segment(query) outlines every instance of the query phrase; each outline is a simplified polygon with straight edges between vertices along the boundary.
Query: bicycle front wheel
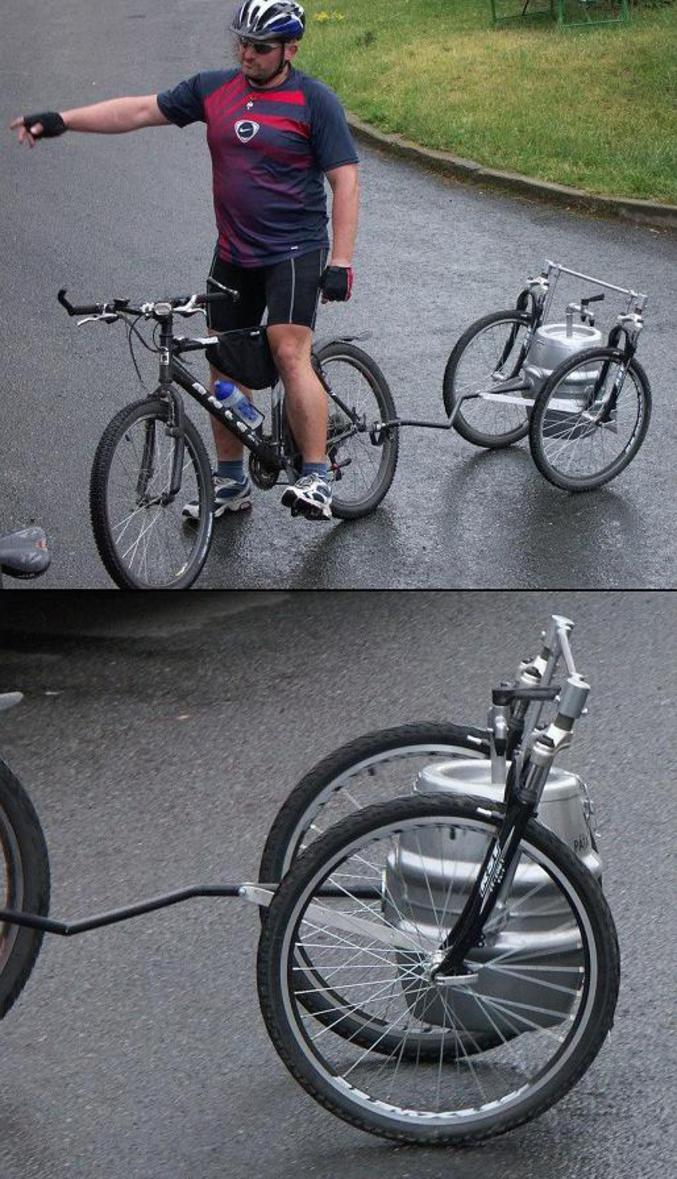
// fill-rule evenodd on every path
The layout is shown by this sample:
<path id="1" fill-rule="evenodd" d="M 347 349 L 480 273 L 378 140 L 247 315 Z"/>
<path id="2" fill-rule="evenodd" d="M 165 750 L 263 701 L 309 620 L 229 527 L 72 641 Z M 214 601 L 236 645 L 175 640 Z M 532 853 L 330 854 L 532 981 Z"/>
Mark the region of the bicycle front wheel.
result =
<path id="1" fill-rule="evenodd" d="M 49 908 L 50 880 L 48 853 L 39 820 L 29 798 L 18 780 L 5 763 L 0 760 L 0 908 L 46 916 Z M 42 931 L 0 922 L 0 1018 L 4 1017 L 19 996 L 34 966 L 42 941 Z"/>
<path id="2" fill-rule="evenodd" d="M 521 839 L 503 906 L 488 919 L 481 944 L 467 955 L 468 977 L 440 981 L 434 974 L 436 952 L 451 932 L 503 820 L 500 809 L 468 798 L 451 801 L 431 794 L 368 808 L 329 831 L 295 863 L 272 900 L 258 949 L 258 987 L 262 1013 L 277 1053 L 302 1086 L 334 1114 L 360 1128 L 403 1143 L 453 1144 L 475 1141 L 512 1129 L 549 1108 L 581 1077 L 598 1052 L 612 1024 L 619 983 L 619 955 L 613 920 L 598 884 L 573 853 L 550 832 L 532 820 Z M 398 1033 L 400 1047 L 421 1028 L 432 1024 L 455 1051 L 429 1059 L 397 1049 L 385 1057 L 341 1034 L 341 1020 L 357 1007 L 372 1018 L 374 1029 Z M 335 1010 L 333 1029 L 320 1021 L 306 1003 L 309 975 L 299 959 L 306 950 L 322 958 L 335 995 L 343 996 L 343 1011 Z"/>
<path id="3" fill-rule="evenodd" d="M 443 380 L 443 396 L 446 413 L 450 416 L 455 410 L 454 427 L 465 440 L 477 446 L 495 449 L 506 447 L 526 437 L 528 430 L 528 405 L 522 401 L 522 385 L 526 394 L 530 393 L 522 378 L 522 367 L 529 349 L 531 316 L 513 309 L 490 314 L 472 324 L 458 341 L 447 362 Z"/>
<path id="4" fill-rule="evenodd" d="M 184 416 L 183 457 L 177 450 L 181 443 L 170 428 L 170 405 L 164 400 L 151 397 L 122 408 L 106 428 L 96 451 L 90 480 L 90 510 L 94 535 L 101 560 L 114 582 L 121 588 L 148 589 L 186 589 L 192 585 L 201 572 L 209 550 L 213 524 L 213 483 L 209 461 L 201 438 L 192 422 Z M 185 502 L 198 503 L 198 520 L 187 522 L 181 515 Z M 172 474 L 176 474 L 177 456 L 181 468 L 179 493 L 171 494 Z"/>
<path id="5" fill-rule="evenodd" d="M 398 460 L 399 440 L 397 427 L 386 431 L 378 443 L 373 441 L 370 432 L 374 423 L 392 420 L 396 417 L 395 407 L 387 381 L 375 361 L 362 350 L 347 342 L 333 341 L 321 349 L 316 355 L 330 399 L 327 450 L 333 477 L 332 515 L 341 519 L 353 519 L 367 515 L 377 507 L 391 486 Z"/>
<path id="6" fill-rule="evenodd" d="M 553 372 L 535 401 L 530 423 L 530 443 L 533 459 L 541 474 L 557 487 L 574 492 L 592 490 L 610 481 L 628 465 L 641 446 L 649 425 L 651 409 L 651 394 L 648 379 L 642 367 L 632 358 L 625 373 L 622 353 L 610 348 L 599 348 L 577 353 Z"/>

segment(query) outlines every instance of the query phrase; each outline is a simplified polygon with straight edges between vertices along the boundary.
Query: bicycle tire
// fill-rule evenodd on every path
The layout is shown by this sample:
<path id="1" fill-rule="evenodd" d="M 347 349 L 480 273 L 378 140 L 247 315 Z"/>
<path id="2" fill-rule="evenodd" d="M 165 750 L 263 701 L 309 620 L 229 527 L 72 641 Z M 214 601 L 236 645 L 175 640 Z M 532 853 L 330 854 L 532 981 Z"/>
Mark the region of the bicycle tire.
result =
<path id="1" fill-rule="evenodd" d="M 24 788 L 5 762 L 0 759 L 0 846 L 4 864 L 4 889 L 0 890 L 0 904 L 2 908 L 44 916 L 49 913 L 50 875 L 47 847 L 37 814 Z M 3 923 L 0 927 L 0 1018 L 4 1018 L 22 991 L 33 969 L 43 938 L 43 931 Z"/>
<path id="2" fill-rule="evenodd" d="M 121 588 L 144 589 L 187 589 L 195 582 L 205 563 L 211 542 L 213 523 L 213 483 L 211 469 L 204 444 L 194 424 L 184 415 L 185 449 L 181 490 L 168 505 L 138 503 L 138 486 L 143 474 L 146 440 L 152 427 L 153 459 L 149 487 L 153 486 L 152 498 L 157 499 L 171 470 L 172 440 L 165 446 L 165 456 L 157 463 L 154 455 L 163 448 L 162 437 L 155 430 L 156 424 L 166 425 L 169 417 L 169 403 L 159 398 L 146 398 L 122 408 L 107 426 L 97 448 L 90 477 L 90 513 L 94 537 L 101 560 L 112 579 Z M 187 524 L 180 516 L 183 501 L 192 496 L 200 500 L 199 518 L 195 524 Z M 125 469 L 125 458 L 132 465 L 131 472 L 124 471 L 118 508 L 113 476 L 117 461 Z M 162 515 L 170 510 L 168 538 L 158 538 L 158 524 L 167 522 Z M 156 574 L 149 568 L 149 557 L 153 560 L 156 552 L 163 569 Z M 145 420 L 145 437 L 130 433 Z M 150 524 L 144 524 L 145 514 L 155 510 L 155 515 Z M 188 471 L 191 479 L 188 489 L 184 488 Z M 122 442 L 130 451 L 122 457 Z M 119 551 L 123 536 L 127 551 Z M 120 519 L 111 521 L 111 513 Z"/>
<path id="3" fill-rule="evenodd" d="M 623 354 L 616 349 L 605 347 L 578 352 L 555 369 L 538 395 L 531 414 L 529 434 L 531 453 L 538 470 L 552 485 L 571 492 L 595 490 L 620 474 L 636 455 L 646 436 L 651 416 L 651 389 L 644 369 L 634 358 L 630 360 L 613 416 L 609 421 L 596 423 L 589 418 L 591 408 L 587 403 L 586 390 L 596 386 L 595 376 L 606 363 L 605 389 L 613 385 L 614 369 L 623 362 Z M 573 405 L 578 398 L 581 406 L 581 413 L 553 408 L 557 403 Z M 617 451 L 616 458 L 611 458 L 609 452 L 614 447 Z M 573 469 L 577 462 L 578 474 Z M 576 382 L 576 369 L 580 375 Z"/>
<path id="4" fill-rule="evenodd" d="M 370 427 L 376 422 L 393 420 L 396 416 L 395 405 L 386 379 L 376 362 L 363 350 L 348 342 L 335 340 L 322 347 L 316 354 L 322 373 L 329 385 L 329 414 L 328 453 L 333 474 L 332 514 L 337 519 L 356 519 L 367 515 L 375 510 L 390 489 L 396 470 L 399 451 L 399 437 L 397 427 L 386 431 L 378 445 L 371 440 Z M 348 418 L 336 399 L 337 397 L 348 410 L 360 416 L 360 426 L 347 427 Z"/>
<path id="5" fill-rule="evenodd" d="M 316 764 L 294 788 L 274 819 L 263 850 L 258 879 L 263 882 L 279 882 L 300 853 L 327 828 L 349 813 L 387 797 L 393 798 L 411 785 L 421 765 L 457 757 L 489 757 L 489 745 L 486 731 L 445 723 L 411 723 L 364 735 L 346 744 Z M 341 1020 L 340 1033 L 369 1048 L 377 1044 L 377 1051 L 387 1054 L 400 1046 L 401 1037 L 387 1035 L 368 1018 L 364 1019 L 356 1011 Z M 440 1054 L 440 1037 L 433 1028 L 415 1036 L 410 1036 L 404 1048 L 404 1054 L 434 1059 Z M 334 1020 L 332 1010 L 325 1010 L 330 999 L 340 1008 L 342 998 L 328 988 L 320 1001 L 309 993 L 306 1004 L 328 1027 Z M 310 975 L 318 980 L 321 972 L 306 954 L 302 960 Z M 455 1046 L 444 1045 L 445 1055 L 455 1055 Z M 261 909 L 261 921 L 265 922 L 267 910 Z"/>
<path id="6" fill-rule="evenodd" d="M 457 757 L 489 757 L 489 738 L 486 730 L 443 722 L 413 722 L 364 734 L 343 745 L 316 763 L 296 784 L 277 813 L 269 830 L 260 861 L 259 880 L 272 882 L 281 880 L 300 851 L 305 849 L 307 835 L 314 839 L 325 830 L 316 826 L 321 810 L 343 798 L 351 812 L 384 799 L 379 797 L 375 779 L 379 768 L 390 767 L 394 761 L 410 762 L 417 758 L 427 761 Z M 359 788 L 362 796 L 355 798 L 355 780 L 362 773 L 368 777 L 368 786 Z M 399 780 L 394 788 L 385 785 L 389 798 L 403 794 L 405 787 Z M 338 812 L 328 823 L 334 823 L 347 814 Z"/>
<path id="7" fill-rule="evenodd" d="M 498 369 L 501 358 L 513 330 L 517 329 L 517 337 L 503 363 L 511 362 L 507 379 L 517 376 L 524 358 L 522 345 L 515 350 L 520 326 L 528 329 L 532 321 L 530 314 L 513 309 L 491 313 L 474 322 L 459 339 L 449 356 L 443 378 L 443 400 L 446 413 L 450 417 L 465 386 L 476 388 L 478 383 L 489 384 Z M 528 414 L 529 406 L 503 405 L 478 399 L 464 402 L 455 415 L 453 425 L 460 436 L 473 445 L 490 449 L 500 449 L 516 443 L 527 436 L 529 427 Z M 483 337 L 486 354 L 481 358 L 468 360 L 468 353 L 474 342 Z M 493 415 L 499 418 L 498 428 L 488 430 Z M 506 332 L 494 331 L 504 324 Z M 482 427 L 472 420 L 479 417 Z M 465 359 L 467 372 L 461 370 Z M 496 390 L 500 389 L 500 382 L 495 382 Z M 493 331 L 491 345 L 488 339 Z"/>
<path id="8" fill-rule="evenodd" d="M 405 1144 L 456 1145 L 479 1141 L 511 1130 L 550 1108 L 577 1082 L 595 1058 L 612 1026 L 620 978 L 620 959 L 613 919 L 596 880 L 561 840 L 532 819 L 518 846 L 520 864 L 536 870 L 529 903 L 541 892 L 544 904 L 535 919 L 548 914 L 552 896 L 567 906 L 564 924 L 555 905 L 555 933 L 565 940 L 569 956 L 556 943 L 561 965 L 550 967 L 542 949 L 504 951 L 498 924 L 475 954 L 476 980 L 443 988 L 443 1025 L 452 1035 L 463 1006 L 513 1030 L 481 1058 L 481 1073 L 477 1073 L 477 1054 L 460 1056 L 453 1064 L 378 1058 L 378 1062 L 323 1027 L 316 1035 L 306 1008 L 295 994 L 295 954 L 304 937 L 328 937 L 336 975 L 342 957 L 353 972 L 363 940 L 367 964 L 380 973 L 352 986 L 376 987 L 371 1003 L 399 1003 L 405 1020 L 413 1019 L 407 992 L 412 989 L 399 945 L 403 940 L 409 958 L 415 953 L 422 964 L 452 922 L 444 896 L 441 923 L 427 949 L 411 949 L 406 940 L 420 926 L 405 923 L 393 892 L 397 874 L 384 872 L 381 863 L 406 865 L 406 859 L 382 860 L 389 846 L 396 850 L 414 834 L 425 839 L 459 829 L 480 834 L 489 845 L 503 820 L 501 810 L 469 797 L 450 800 L 429 794 L 368 808 L 331 829 L 295 862 L 274 896 L 259 942 L 257 977 L 260 1006 L 271 1040 L 283 1063 L 302 1087 L 329 1111 L 358 1128 Z M 347 908 L 335 908 L 318 894 L 327 881 L 357 879 L 361 873 L 383 890 L 386 904 L 371 910 L 344 887 Z M 364 924 L 346 940 L 337 912 L 354 928 L 358 912 Z M 494 986 L 500 995 L 518 993 L 524 1001 L 505 998 L 499 1003 L 486 992 Z M 387 991 L 386 965 L 398 994 Z M 547 994 L 547 1008 L 536 1002 L 539 994 Z M 563 976 L 569 985 L 548 981 Z M 499 979 L 487 984 L 492 969 Z"/>

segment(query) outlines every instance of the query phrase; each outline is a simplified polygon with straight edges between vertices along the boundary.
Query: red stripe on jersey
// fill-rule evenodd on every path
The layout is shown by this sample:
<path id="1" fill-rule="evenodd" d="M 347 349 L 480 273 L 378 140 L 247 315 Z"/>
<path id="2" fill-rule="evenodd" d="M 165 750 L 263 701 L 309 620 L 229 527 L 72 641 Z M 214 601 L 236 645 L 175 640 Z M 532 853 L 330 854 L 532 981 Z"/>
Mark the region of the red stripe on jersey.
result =
<path id="1" fill-rule="evenodd" d="M 307 139 L 310 139 L 310 124 L 300 120 L 295 120 L 276 115 L 263 114 L 255 108 L 252 112 L 252 118 L 263 125 L 272 127 L 280 131 L 286 131 L 295 133 Z"/>
<path id="2" fill-rule="evenodd" d="M 249 93 L 248 98 L 252 98 L 257 101 L 264 100 L 273 102 L 288 103 L 299 105 L 304 105 L 306 101 L 305 96 L 302 91 L 274 91 L 268 92 L 263 88 Z"/>
<path id="3" fill-rule="evenodd" d="M 206 97 L 204 101 L 205 113 L 212 115 L 217 113 L 226 115 L 237 108 L 241 101 L 246 85 L 242 75 L 238 75 Z"/>

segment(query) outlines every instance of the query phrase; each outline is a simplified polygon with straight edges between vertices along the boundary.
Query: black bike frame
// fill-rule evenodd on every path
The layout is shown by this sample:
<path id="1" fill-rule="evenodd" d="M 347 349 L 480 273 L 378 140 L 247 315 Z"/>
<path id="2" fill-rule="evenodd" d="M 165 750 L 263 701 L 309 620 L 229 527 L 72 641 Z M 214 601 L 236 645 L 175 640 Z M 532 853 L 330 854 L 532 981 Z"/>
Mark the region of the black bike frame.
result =
<path id="1" fill-rule="evenodd" d="M 278 445 L 271 445 L 213 396 L 178 359 L 178 355 L 192 351 L 203 351 L 210 344 L 218 342 L 216 338 L 202 340 L 176 339 L 173 335 L 171 318 L 161 324 L 160 343 L 160 382 L 157 392 L 163 397 L 169 397 L 174 408 L 174 419 L 172 423 L 177 432 L 177 438 L 183 439 L 183 426 L 181 400 L 172 389 L 172 384 L 176 383 L 209 413 L 218 420 L 267 466 L 279 469 L 285 464 L 281 453 L 279 422 L 273 421 L 273 437 Z M 183 467 L 183 456 L 180 452 L 175 458 L 175 467 L 180 472 Z M 174 490 L 174 479 L 171 490 L 175 495 L 179 489 Z M 183 450 L 178 445 L 177 451 Z"/>
<path id="2" fill-rule="evenodd" d="M 259 432 L 246 424 L 228 407 L 223 405 L 178 359 L 179 355 L 194 351 L 204 351 L 209 345 L 218 343 L 219 336 L 200 339 L 174 337 L 172 316 L 161 322 L 160 339 L 160 384 L 153 393 L 169 400 L 171 407 L 169 430 L 177 439 L 173 462 L 171 486 L 169 496 L 176 496 L 180 487 L 180 476 L 183 469 L 183 406 L 172 385 L 177 384 L 210 414 L 219 421 L 248 449 L 257 456 L 263 466 L 278 472 L 285 468 L 288 474 L 292 471 L 291 456 L 285 455 L 281 400 L 273 401 L 271 425 L 271 441 L 267 441 Z M 327 395 L 358 431 L 366 429 L 366 423 L 361 422 L 354 409 L 346 405 L 332 389 L 315 356 L 314 369 Z M 331 441 L 337 443 L 353 431 L 348 430 Z"/>

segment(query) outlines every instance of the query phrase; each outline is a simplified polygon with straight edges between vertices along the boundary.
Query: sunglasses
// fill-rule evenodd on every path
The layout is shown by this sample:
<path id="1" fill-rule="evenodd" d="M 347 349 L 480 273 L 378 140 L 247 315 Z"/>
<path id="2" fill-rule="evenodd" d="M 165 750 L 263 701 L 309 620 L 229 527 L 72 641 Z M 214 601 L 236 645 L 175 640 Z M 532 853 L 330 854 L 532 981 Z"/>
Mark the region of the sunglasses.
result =
<path id="1" fill-rule="evenodd" d="M 244 49 L 251 48 L 258 55 L 267 55 L 280 47 L 280 43 L 266 43 L 256 42 L 239 36 L 238 40 L 240 48 Z"/>

